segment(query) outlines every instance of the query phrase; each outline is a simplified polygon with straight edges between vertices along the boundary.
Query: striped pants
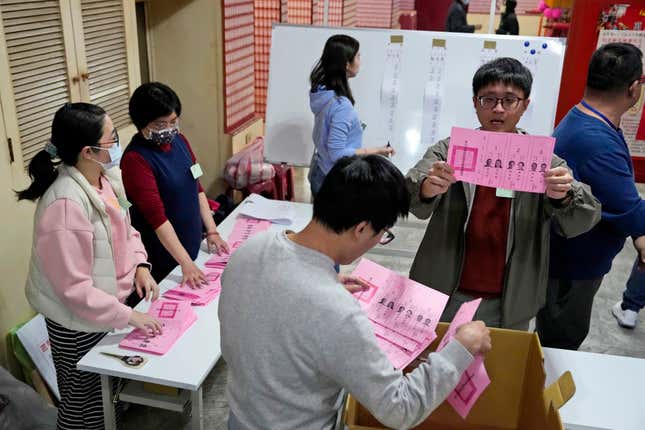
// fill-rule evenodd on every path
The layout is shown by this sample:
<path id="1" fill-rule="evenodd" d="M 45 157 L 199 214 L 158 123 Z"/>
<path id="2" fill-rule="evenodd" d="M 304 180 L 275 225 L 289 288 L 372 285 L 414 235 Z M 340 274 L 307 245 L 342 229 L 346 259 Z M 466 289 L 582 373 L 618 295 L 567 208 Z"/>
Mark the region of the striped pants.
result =
<path id="1" fill-rule="evenodd" d="M 70 330 L 49 319 L 45 319 L 49 336 L 60 396 L 57 420 L 57 430 L 91 430 L 104 428 L 101 382 L 99 374 L 81 371 L 76 368 L 79 360 L 107 334 L 105 332 L 95 333 L 87 333 Z M 116 409 L 117 429 L 120 413 L 120 408 Z M 115 387 L 119 380 L 115 379 Z"/>

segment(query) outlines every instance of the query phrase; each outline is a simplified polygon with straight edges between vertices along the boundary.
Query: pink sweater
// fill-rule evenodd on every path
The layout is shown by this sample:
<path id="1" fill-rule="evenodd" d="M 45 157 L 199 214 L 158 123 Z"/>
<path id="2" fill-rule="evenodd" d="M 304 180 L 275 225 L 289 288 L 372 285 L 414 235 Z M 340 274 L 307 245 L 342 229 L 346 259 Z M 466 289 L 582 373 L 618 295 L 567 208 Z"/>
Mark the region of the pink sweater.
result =
<path id="1" fill-rule="evenodd" d="M 78 204 L 68 199 L 59 199 L 45 209 L 36 228 L 37 239 L 36 251 L 41 262 L 43 272 L 49 281 L 55 293 L 70 311 L 86 321 L 119 329 L 128 325 L 132 309 L 123 303 L 133 289 L 136 267 L 147 260 L 147 255 L 138 233 L 129 223 L 108 180 L 103 176 L 101 179 L 102 189 L 97 191 L 104 202 L 111 224 L 111 241 L 117 278 L 117 295 L 112 296 L 94 287 L 92 278 L 93 252 L 93 227 Z"/>

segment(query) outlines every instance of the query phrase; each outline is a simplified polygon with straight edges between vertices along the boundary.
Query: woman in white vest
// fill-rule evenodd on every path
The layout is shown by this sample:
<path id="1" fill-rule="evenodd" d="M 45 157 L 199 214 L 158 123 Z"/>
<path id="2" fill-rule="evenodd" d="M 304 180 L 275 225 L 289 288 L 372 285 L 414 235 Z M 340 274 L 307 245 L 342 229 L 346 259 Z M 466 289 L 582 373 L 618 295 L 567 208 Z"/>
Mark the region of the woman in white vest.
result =
<path id="1" fill-rule="evenodd" d="M 124 328 L 129 325 L 146 330 L 152 335 L 162 332 L 159 321 L 126 305 L 125 301 L 135 289 L 139 296 L 154 300 L 158 295 L 158 287 L 151 277 L 146 253 L 138 232 L 131 227 L 119 171 L 111 168 L 117 165 L 121 156 L 121 149 L 117 133 L 111 120 L 101 107 L 85 103 L 67 103 L 56 112 L 52 125 L 51 142 L 30 161 L 29 172 L 32 182 L 28 188 L 17 193 L 19 200 L 38 200 L 35 216 L 32 253 L 26 288 L 26 296 L 33 308 L 45 316 L 61 399 L 58 411 L 57 429 L 103 429 L 103 419 L 99 375 L 76 370 L 77 362 L 111 330 Z"/>

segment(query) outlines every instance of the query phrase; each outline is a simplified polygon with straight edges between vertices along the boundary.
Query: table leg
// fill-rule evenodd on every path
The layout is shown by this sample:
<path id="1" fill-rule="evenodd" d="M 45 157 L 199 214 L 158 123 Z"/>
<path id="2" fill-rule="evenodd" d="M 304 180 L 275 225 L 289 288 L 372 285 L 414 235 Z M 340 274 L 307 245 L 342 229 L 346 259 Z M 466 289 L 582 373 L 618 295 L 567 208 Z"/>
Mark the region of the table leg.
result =
<path id="1" fill-rule="evenodd" d="M 115 410 L 113 402 L 113 395 L 112 378 L 108 375 L 101 375 L 102 398 L 104 418 L 104 425 L 106 430 L 116 430 Z"/>
<path id="2" fill-rule="evenodd" d="M 196 390 L 191 392 L 192 413 L 191 424 L 191 430 L 203 430 L 203 407 L 202 388 L 201 386 Z"/>

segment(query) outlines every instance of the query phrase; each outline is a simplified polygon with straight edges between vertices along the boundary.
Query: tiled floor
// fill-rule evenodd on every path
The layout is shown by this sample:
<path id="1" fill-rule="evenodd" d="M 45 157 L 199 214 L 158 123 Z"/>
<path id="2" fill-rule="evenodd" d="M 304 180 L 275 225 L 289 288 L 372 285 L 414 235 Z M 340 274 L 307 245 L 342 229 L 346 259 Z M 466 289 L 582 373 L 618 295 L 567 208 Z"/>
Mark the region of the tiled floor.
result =
<path id="1" fill-rule="evenodd" d="M 590 333 L 580 350 L 619 355 L 645 358 L 645 315 L 642 323 L 633 330 L 622 329 L 618 326 L 610 312 L 611 306 L 620 299 L 636 254 L 629 240 L 622 251 L 615 260 L 611 271 L 605 278 L 595 299 Z M 206 380 L 203 388 L 204 398 L 204 429 L 226 429 L 228 410 L 225 395 L 225 388 L 227 372 L 225 363 L 221 360 Z M 401 256 L 395 257 L 380 255 L 373 253 L 368 257 L 375 261 L 401 273 L 407 273 L 412 261 L 411 257 L 421 239 L 424 223 L 417 220 L 410 220 L 395 227 L 396 240 L 387 246 L 400 251 Z M 180 414 L 134 405 L 126 412 L 123 419 L 125 429 L 138 430 L 156 429 L 161 430 L 172 430 L 184 428 L 188 419 Z M 305 169 L 297 169 L 296 180 L 296 196 L 298 201 L 310 202 L 310 198 Z M 639 190 L 645 195 L 645 185 L 640 185 Z"/>

